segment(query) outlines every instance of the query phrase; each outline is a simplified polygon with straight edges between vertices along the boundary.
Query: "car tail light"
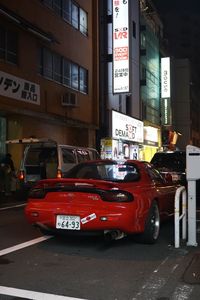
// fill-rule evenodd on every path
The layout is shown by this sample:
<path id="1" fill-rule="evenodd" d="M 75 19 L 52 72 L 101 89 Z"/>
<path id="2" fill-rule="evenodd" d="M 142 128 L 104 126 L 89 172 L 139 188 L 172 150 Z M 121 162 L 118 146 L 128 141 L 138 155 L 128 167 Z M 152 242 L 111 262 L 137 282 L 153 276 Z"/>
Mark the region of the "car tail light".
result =
<path id="1" fill-rule="evenodd" d="M 20 170 L 18 174 L 18 178 L 21 182 L 22 181 L 24 180 L 24 171 L 22 170 Z"/>
<path id="2" fill-rule="evenodd" d="M 134 200 L 134 198 L 132 194 L 126 191 L 116 190 L 114 191 L 106 191 L 106 192 L 101 194 L 101 196 L 104 201 L 113 202 L 130 202 Z"/>
<path id="3" fill-rule="evenodd" d="M 62 178 L 63 176 L 62 175 L 62 171 L 58 169 L 57 172 L 57 178 Z"/>

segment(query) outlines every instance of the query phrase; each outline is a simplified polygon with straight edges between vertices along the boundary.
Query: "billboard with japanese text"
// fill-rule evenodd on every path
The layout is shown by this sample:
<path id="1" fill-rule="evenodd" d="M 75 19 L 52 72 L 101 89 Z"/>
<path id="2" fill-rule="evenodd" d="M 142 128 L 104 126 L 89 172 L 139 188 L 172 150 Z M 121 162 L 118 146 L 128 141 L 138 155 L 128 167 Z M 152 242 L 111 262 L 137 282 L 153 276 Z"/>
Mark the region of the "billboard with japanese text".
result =
<path id="1" fill-rule="evenodd" d="M 113 93 L 122 93 L 129 92 L 129 15 L 128 0 L 113 0 Z"/>
<path id="2" fill-rule="evenodd" d="M 40 105 L 40 86 L 37 84 L 21 78 L 12 75 L 4 72 L 0 71 L 0 95 L 1 95 L 18 100 L 25 101 L 23 102 Z"/>
<path id="3" fill-rule="evenodd" d="M 126 140 L 141 143 L 143 143 L 144 139 L 144 135 L 143 122 L 139 120 L 118 112 L 114 111 L 112 111 L 112 138 L 117 139 Z"/>

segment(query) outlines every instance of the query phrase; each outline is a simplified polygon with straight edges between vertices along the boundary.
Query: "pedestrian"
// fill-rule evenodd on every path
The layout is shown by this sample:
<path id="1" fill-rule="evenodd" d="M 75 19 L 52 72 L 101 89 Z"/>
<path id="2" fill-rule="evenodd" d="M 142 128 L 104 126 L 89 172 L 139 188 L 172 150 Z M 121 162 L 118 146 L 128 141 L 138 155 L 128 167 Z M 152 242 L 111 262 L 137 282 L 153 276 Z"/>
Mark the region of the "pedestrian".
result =
<path id="1" fill-rule="evenodd" d="M 2 190 L 5 191 L 5 195 L 8 196 L 12 195 L 11 194 L 11 188 L 13 177 L 15 177 L 15 169 L 14 164 L 12 159 L 12 155 L 9 153 L 8 152 L 2 160 L 1 163 L 1 173 L 3 184 Z"/>

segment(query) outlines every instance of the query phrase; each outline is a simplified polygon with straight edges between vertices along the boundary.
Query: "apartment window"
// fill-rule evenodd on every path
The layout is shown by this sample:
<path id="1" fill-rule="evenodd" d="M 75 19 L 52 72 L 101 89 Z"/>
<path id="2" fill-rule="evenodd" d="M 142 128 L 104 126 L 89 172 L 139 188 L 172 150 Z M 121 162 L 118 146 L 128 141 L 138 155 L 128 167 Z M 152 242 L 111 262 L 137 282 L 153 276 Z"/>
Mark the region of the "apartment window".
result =
<path id="1" fill-rule="evenodd" d="M 58 82 L 62 82 L 62 57 L 56 54 L 54 54 L 53 57 L 53 79 Z"/>
<path id="2" fill-rule="evenodd" d="M 71 0 L 63 0 L 62 13 L 63 19 L 68 22 L 71 23 L 71 13 L 72 15 L 71 10 Z"/>
<path id="3" fill-rule="evenodd" d="M 78 90 L 79 86 L 79 69 L 77 64 L 73 64 L 72 62 L 71 68 L 71 72 L 72 88 L 73 88 Z"/>
<path id="4" fill-rule="evenodd" d="M 50 8 L 53 8 L 53 0 L 43 0 L 42 2 L 47 6 Z"/>
<path id="5" fill-rule="evenodd" d="M 88 31 L 88 17 L 86 12 L 81 8 L 73 1 L 71 0 L 41 0 L 43 3 L 45 5 L 53 10 L 66 21 L 82 33 L 82 34 L 87 35 Z"/>
<path id="6" fill-rule="evenodd" d="M 88 84 L 88 73 L 86 69 L 80 67 L 79 72 L 80 70 L 80 86 L 79 88 L 81 92 L 86 93 L 89 91 L 87 90 Z"/>
<path id="7" fill-rule="evenodd" d="M 46 49 L 43 49 L 42 53 L 43 55 L 43 60 L 42 58 L 43 66 L 43 75 L 48 78 L 52 79 L 53 77 L 53 56 L 51 52 Z"/>
<path id="8" fill-rule="evenodd" d="M 64 59 L 63 62 L 63 84 L 69 86 L 70 88 L 71 84 L 71 64 L 68 60 Z"/>
<path id="9" fill-rule="evenodd" d="M 71 21 L 72 26 L 76 28 L 77 30 L 79 27 L 79 10 L 77 5 L 73 3 L 72 4 L 72 23 Z"/>
<path id="10" fill-rule="evenodd" d="M 39 52 L 40 57 L 39 58 L 39 73 L 43 76 L 50 79 L 63 84 L 73 89 L 78 90 L 83 93 L 88 93 L 88 71 L 84 68 L 73 62 L 72 62 L 57 54 L 52 52 L 49 50 L 45 48 L 41 48 Z"/>
<path id="11" fill-rule="evenodd" d="M 80 28 L 80 32 L 84 34 L 85 35 L 87 35 L 87 27 L 88 29 L 87 21 L 88 17 L 87 19 L 87 14 L 84 10 L 80 8 L 80 14 L 79 18 Z"/>
<path id="12" fill-rule="evenodd" d="M 12 31 L 6 29 L 2 27 L 0 27 L 0 59 L 2 59 L 8 62 L 15 64 L 17 64 L 18 55 L 17 51 L 18 47 L 18 37 L 16 33 Z"/>
<path id="13" fill-rule="evenodd" d="M 62 9 L 62 0 L 54 0 L 53 3 L 53 10 L 59 15 L 61 15 Z"/>

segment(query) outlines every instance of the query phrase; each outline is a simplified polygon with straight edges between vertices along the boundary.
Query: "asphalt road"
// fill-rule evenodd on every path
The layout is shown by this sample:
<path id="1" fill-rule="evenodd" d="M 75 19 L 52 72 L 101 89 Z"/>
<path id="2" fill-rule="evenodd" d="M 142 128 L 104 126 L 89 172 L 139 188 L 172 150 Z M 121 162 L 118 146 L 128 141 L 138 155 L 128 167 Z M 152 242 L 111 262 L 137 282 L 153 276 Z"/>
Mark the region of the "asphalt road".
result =
<path id="1" fill-rule="evenodd" d="M 200 299 L 200 258 L 200 247 L 187 247 L 183 240 L 179 249 L 174 249 L 174 235 L 173 220 L 162 225 L 160 240 L 154 245 L 144 245 L 136 243 L 132 238 L 126 238 L 107 244 L 101 236 L 66 236 L 56 237 L 42 236 L 39 231 L 32 227 L 26 222 L 23 212 L 23 207 L 4 209 L 0 208 L 0 300 L 21 299 L 67 299 L 112 300 L 176 300 L 188 299 L 193 300 Z"/>

